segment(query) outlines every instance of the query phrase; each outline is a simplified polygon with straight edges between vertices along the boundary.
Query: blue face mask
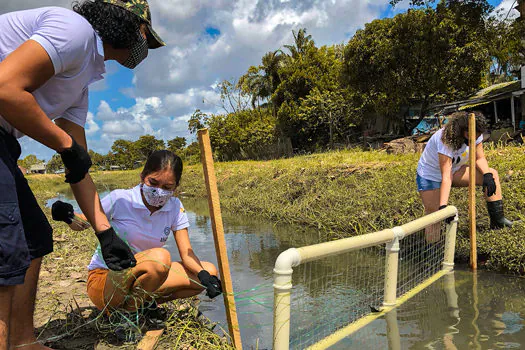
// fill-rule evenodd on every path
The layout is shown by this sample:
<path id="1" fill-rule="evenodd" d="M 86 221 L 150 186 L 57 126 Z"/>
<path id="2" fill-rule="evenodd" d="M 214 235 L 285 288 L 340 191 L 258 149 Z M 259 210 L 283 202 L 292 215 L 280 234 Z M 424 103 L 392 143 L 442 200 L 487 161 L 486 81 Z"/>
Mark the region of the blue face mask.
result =
<path id="1" fill-rule="evenodd" d="M 155 187 L 151 187 L 145 184 L 141 185 L 142 192 L 148 204 L 154 207 L 161 207 L 165 205 L 173 195 L 174 191 L 165 190 L 160 188 Z"/>

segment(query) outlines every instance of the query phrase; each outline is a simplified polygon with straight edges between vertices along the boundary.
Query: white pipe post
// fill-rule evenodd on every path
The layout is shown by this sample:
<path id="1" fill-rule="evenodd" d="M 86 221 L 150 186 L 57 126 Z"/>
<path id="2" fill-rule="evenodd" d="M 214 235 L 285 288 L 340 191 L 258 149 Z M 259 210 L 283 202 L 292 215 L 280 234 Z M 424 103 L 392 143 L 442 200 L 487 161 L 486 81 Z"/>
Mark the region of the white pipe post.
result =
<path id="1" fill-rule="evenodd" d="M 398 265 L 398 259 L 400 247 L 399 242 L 404 236 L 404 230 L 400 227 L 396 227 L 392 229 L 396 237 L 392 241 L 387 243 L 385 248 L 386 252 L 385 280 L 384 287 L 384 299 L 383 306 L 395 306 L 397 298 L 397 287 Z"/>
<path id="2" fill-rule="evenodd" d="M 274 327 L 273 332 L 273 349 L 278 350 L 289 350 L 290 324 L 291 311 L 290 307 L 291 301 L 292 277 L 293 271 L 292 267 L 299 265 L 301 261 L 301 257 L 297 249 L 291 248 L 280 254 L 276 261 L 274 269 L 274 312 L 273 323 Z"/>
<path id="3" fill-rule="evenodd" d="M 458 220 L 458 214 L 456 213 L 455 217 L 451 223 L 447 225 L 447 232 L 445 238 L 445 244 L 444 259 L 442 265 L 442 270 L 452 271 L 454 267 L 454 260 L 455 250 L 456 236 Z"/>

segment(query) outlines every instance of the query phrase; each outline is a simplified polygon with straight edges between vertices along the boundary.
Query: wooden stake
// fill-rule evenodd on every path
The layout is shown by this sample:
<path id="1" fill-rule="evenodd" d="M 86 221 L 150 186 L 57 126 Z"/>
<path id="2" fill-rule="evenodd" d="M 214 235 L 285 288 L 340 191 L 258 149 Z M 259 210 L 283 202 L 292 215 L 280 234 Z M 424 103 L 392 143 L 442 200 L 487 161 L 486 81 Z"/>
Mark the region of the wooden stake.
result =
<path id="1" fill-rule="evenodd" d="M 468 201 L 469 199 L 469 211 L 470 233 L 471 250 L 470 253 L 470 265 L 473 270 L 477 270 L 477 257 L 476 234 L 476 199 L 475 195 L 476 187 L 476 172 L 477 174 L 476 165 L 476 126 L 474 113 L 470 113 L 469 117 L 469 186 Z"/>
<path id="2" fill-rule="evenodd" d="M 164 329 L 159 329 L 161 330 L 151 330 L 147 332 L 146 331 L 145 337 L 141 340 L 137 346 L 137 350 L 154 350 L 160 338 L 164 331 Z"/>
<path id="3" fill-rule="evenodd" d="M 224 235 L 219 196 L 214 168 L 212 152 L 208 129 L 202 129 L 198 131 L 198 136 L 201 153 L 201 161 L 203 165 L 204 174 L 207 190 L 209 207 L 213 233 L 220 274 L 222 279 L 223 295 L 230 336 L 236 349 L 242 349 L 241 336 L 237 317 L 233 290 Z"/>

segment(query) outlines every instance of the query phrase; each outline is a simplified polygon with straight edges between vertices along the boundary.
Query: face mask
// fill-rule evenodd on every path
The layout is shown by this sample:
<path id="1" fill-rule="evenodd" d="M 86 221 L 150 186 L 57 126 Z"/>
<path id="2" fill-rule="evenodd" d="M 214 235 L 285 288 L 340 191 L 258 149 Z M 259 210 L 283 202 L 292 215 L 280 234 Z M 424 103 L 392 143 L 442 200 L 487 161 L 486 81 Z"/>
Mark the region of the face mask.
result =
<path id="1" fill-rule="evenodd" d="M 139 32 L 139 41 L 132 46 L 130 50 L 130 55 L 122 65 L 130 69 L 133 69 L 140 63 L 148 56 L 148 44 L 146 39 Z"/>
<path id="2" fill-rule="evenodd" d="M 160 188 L 155 187 L 151 187 L 145 184 L 141 185 L 142 192 L 148 204 L 154 207 L 160 207 L 164 206 L 173 195 L 174 191 L 165 190 Z"/>

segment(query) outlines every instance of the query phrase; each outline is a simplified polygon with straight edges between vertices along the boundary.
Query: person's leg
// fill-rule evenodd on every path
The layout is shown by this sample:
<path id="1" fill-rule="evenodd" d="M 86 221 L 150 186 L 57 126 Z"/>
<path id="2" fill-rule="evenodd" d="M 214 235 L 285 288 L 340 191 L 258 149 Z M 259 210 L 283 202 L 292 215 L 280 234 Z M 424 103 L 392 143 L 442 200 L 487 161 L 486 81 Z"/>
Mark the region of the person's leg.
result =
<path id="1" fill-rule="evenodd" d="M 0 350 L 7 350 L 9 347 L 9 340 L 8 336 L 9 332 L 9 326 L 11 311 L 12 298 L 14 290 L 14 286 L 0 286 Z"/>
<path id="2" fill-rule="evenodd" d="M 34 317 L 35 303 L 42 257 L 53 251 L 52 229 L 45 215 L 42 211 L 23 174 L 17 169 L 15 176 L 16 187 L 25 236 L 31 259 L 31 263 L 26 275 L 23 285 L 16 286 L 13 299 L 11 323 L 10 324 L 10 332 L 11 350 L 21 346 L 26 350 L 38 350 L 51 349 L 37 342 L 34 330 Z"/>
<path id="3" fill-rule="evenodd" d="M 513 222 L 505 218 L 503 204 L 500 180 L 498 172 L 494 169 L 490 168 L 489 171 L 493 176 L 496 187 L 496 192 L 490 197 L 487 196 L 486 189 L 484 192 L 485 199 L 487 203 L 487 207 L 490 220 L 490 227 L 494 229 L 513 226 Z M 464 166 L 453 175 L 453 186 L 460 187 L 466 187 L 469 183 L 470 169 L 471 168 Z M 476 185 L 479 186 L 483 185 L 483 174 L 477 170 L 476 173 Z"/>
<path id="4" fill-rule="evenodd" d="M 440 193 L 440 188 L 436 189 L 419 191 L 420 196 L 422 200 L 426 215 L 427 215 L 436 211 L 439 209 Z M 436 224 L 432 225 L 425 228 L 425 238 L 428 243 L 432 243 L 438 241 L 440 237 L 441 227 L 441 223 Z"/>
<path id="5" fill-rule="evenodd" d="M 34 322 L 33 318 L 36 296 L 39 275 L 42 258 L 37 258 L 32 261 L 30 266 L 26 273 L 25 281 L 23 285 L 16 286 L 12 304 L 12 314 L 10 326 L 10 333 L 11 349 L 13 350 L 23 346 L 23 350 L 51 349 L 50 348 L 36 342 L 36 337 L 34 331 Z"/>
<path id="6" fill-rule="evenodd" d="M 13 310 L 15 287 L 24 283 L 25 274 L 30 264 L 30 254 L 26 240 L 21 214 L 21 208 L 19 204 L 15 176 L 17 167 L 16 160 L 19 154 L 16 140 L 0 127 L 0 245 L 0 349 L 6 349 L 13 346 L 12 332 L 10 329 L 15 312 Z"/>
<path id="7" fill-rule="evenodd" d="M 168 276 L 165 282 L 155 293 L 161 296 L 156 299 L 158 303 L 162 303 L 177 299 L 190 297 L 201 293 L 204 289 L 200 284 L 197 275 L 187 270 L 181 262 L 173 262 Z M 211 275 L 217 276 L 217 269 L 212 263 L 204 261 L 203 260 L 202 265 Z"/>
<path id="8" fill-rule="evenodd" d="M 146 301 L 151 300 L 155 293 L 168 277 L 171 261 L 170 253 L 166 249 L 160 248 L 156 248 L 141 252 L 135 255 L 137 262 L 136 266 L 123 272 L 109 271 L 104 289 L 104 299 L 107 305 L 113 308 L 123 308 L 129 311 L 135 311 Z"/>
<path id="9" fill-rule="evenodd" d="M 466 166 L 462 166 L 457 172 L 453 174 L 453 178 L 452 185 L 455 187 L 468 187 L 470 182 L 470 168 Z M 495 194 L 488 198 L 485 190 L 484 195 L 487 202 L 492 202 L 502 200 L 502 195 L 500 181 L 498 172 L 494 169 L 490 168 L 489 172 L 493 174 L 493 177 L 496 184 L 496 190 Z M 476 186 L 483 186 L 483 174 L 476 169 Z"/>

